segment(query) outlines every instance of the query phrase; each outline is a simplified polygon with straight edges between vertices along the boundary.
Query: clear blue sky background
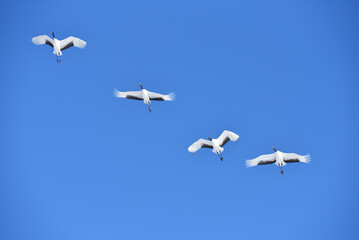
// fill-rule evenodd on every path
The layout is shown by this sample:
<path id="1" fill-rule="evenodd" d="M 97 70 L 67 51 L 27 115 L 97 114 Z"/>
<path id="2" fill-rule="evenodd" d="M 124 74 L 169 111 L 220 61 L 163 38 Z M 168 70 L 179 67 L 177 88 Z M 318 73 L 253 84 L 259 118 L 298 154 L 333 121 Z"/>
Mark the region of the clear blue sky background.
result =
<path id="1" fill-rule="evenodd" d="M 359 239 L 358 121 L 359 39 L 358 19 L 359 3 L 355 1 L 285 1 L 102 1 L 0 1 L 0 107 L 1 111 L 0 128 L 0 238 L 6 240 L 32 240 L 205 239 Z M 287 165 L 283 176 L 275 165 L 246 169 L 244 160 L 273 152 L 272 145 L 285 152 L 310 153 L 313 161 L 308 165 L 299 163 Z M 85 49 L 72 48 L 63 52 L 62 64 L 58 64 L 49 46 L 33 46 L 30 38 L 44 34 L 51 35 L 52 30 L 60 40 L 72 35 L 89 42 Z M 207 148 L 191 155 L 186 148 L 199 138 L 216 137 L 225 129 L 231 130 L 242 136 L 238 142 L 226 144 L 223 163 Z M 176 92 L 177 97 L 175 102 L 153 102 L 151 114 L 142 102 L 113 98 L 113 87 L 123 91 L 138 90 L 140 81 L 147 89 L 162 93 Z"/>

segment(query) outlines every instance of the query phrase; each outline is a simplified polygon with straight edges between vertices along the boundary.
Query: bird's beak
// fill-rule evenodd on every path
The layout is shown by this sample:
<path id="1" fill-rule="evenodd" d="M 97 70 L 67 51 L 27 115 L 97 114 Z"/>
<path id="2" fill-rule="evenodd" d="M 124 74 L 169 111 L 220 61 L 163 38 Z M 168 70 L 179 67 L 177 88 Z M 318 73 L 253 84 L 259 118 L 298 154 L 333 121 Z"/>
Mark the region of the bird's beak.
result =
<path id="1" fill-rule="evenodd" d="M 211 137 L 208 137 L 209 140 L 211 140 Z"/>
<path id="2" fill-rule="evenodd" d="M 55 38 L 54 32 L 52 32 L 53 38 Z"/>
<path id="3" fill-rule="evenodd" d="M 140 85 L 141 89 L 143 89 L 141 82 Z"/>
<path id="4" fill-rule="evenodd" d="M 273 149 L 276 153 L 278 151 L 276 149 L 273 145 Z"/>

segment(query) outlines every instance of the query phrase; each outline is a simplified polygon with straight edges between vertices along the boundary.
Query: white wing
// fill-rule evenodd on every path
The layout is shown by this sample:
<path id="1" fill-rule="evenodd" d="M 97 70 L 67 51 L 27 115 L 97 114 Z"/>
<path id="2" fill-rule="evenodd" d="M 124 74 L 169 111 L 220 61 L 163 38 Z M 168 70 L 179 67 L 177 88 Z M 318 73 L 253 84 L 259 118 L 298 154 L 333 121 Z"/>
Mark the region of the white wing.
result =
<path id="1" fill-rule="evenodd" d="M 192 144 L 188 149 L 189 152 L 192 153 L 193 153 L 202 148 L 213 148 L 212 142 L 204 139 L 199 139 L 199 140 Z"/>
<path id="2" fill-rule="evenodd" d="M 63 50 L 64 50 L 70 47 L 74 46 L 79 48 L 83 48 L 85 47 L 87 43 L 84 41 L 78 38 L 70 36 L 71 37 L 69 37 L 65 39 L 60 41 L 60 49 Z"/>
<path id="3" fill-rule="evenodd" d="M 309 163 L 311 159 L 310 160 L 310 155 L 308 154 L 304 156 L 293 153 L 282 153 L 283 157 L 283 159 L 286 163 L 299 162 Z"/>
<path id="4" fill-rule="evenodd" d="M 148 97 L 149 95 L 150 100 L 161 101 L 173 101 L 175 98 L 175 94 L 173 93 L 171 93 L 167 95 L 160 94 L 152 92 L 148 92 Z"/>
<path id="5" fill-rule="evenodd" d="M 52 47 L 53 47 L 54 43 L 53 44 L 53 39 L 52 39 L 46 35 L 42 35 L 32 38 L 32 42 L 36 45 L 41 45 L 46 44 Z"/>
<path id="6" fill-rule="evenodd" d="M 224 130 L 223 132 L 218 139 L 219 143 L 219 144 L 221 147 L 225 145 L 229 140 L 236 142 L 238 140 L 239 136 L 236 134 L 230 131 Z"/>
<path id="7" fill-rule="evenodd" d="M 276 157 L 276 153 L 271 153 L 273 154 L 262 155 L 254 159 L 250 160 L 246 160 L 246 166 L 249 167 L 253 167 L 253 166 L 269 164 L 275 163 L 276 160 L 275 155 Z"/>
<path id="8" fill-rule="evenodd" d="M 114 89 L 114 96 L 118 98 L 125 98 L 137 100 L 143 100 L 142 93 L 141 91 L 135 91 L 121 92 L 116 89 Z"/>

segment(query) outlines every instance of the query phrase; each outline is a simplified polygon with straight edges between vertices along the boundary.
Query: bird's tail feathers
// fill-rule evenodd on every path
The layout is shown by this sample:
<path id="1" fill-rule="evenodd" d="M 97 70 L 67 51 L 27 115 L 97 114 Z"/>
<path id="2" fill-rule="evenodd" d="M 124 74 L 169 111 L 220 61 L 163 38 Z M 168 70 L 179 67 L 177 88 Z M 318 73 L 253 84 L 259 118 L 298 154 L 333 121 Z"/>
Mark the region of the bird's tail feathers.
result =
<path id="1" fill-rule="evenodd" d="M 224 149 L 223 147 L 220 147 L 220 149 L 219 153 L 221 153 L 225 150 Z M 212 149 L 212 152 L 216 153 L 217 155 L 218 153 L 215 149 L 214 149 Z"/>

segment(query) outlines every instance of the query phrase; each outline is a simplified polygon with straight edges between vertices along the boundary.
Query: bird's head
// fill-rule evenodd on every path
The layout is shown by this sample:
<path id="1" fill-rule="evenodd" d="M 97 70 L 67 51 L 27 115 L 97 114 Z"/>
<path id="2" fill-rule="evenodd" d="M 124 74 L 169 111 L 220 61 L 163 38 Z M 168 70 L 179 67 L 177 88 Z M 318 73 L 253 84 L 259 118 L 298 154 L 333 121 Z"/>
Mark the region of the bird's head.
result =
<path id="1" fill-rule="evenodd" d="M 208 139 L 211 141 L 212 141 L 211 137 L 209 135 Z"/>
<path id="2" fill-rule="evenodd" d="M 278 151 L 276 149 L 273 145 L 273 149 L 276 153 Z"/>
<path id="3" fill-rule="evenodd" d="M 143 89 L 141 82 L 140 85 L 141 89 Z"/>
<path id="4" fill-rule="evenodd" d="M 52 32 L 53 38 L 55 38 L 54 32 Z"/>

